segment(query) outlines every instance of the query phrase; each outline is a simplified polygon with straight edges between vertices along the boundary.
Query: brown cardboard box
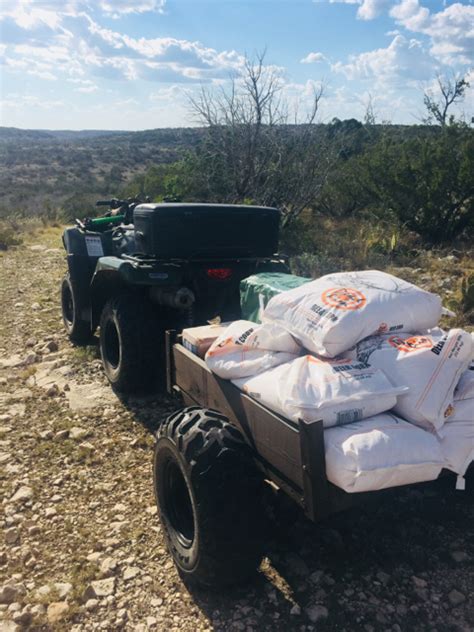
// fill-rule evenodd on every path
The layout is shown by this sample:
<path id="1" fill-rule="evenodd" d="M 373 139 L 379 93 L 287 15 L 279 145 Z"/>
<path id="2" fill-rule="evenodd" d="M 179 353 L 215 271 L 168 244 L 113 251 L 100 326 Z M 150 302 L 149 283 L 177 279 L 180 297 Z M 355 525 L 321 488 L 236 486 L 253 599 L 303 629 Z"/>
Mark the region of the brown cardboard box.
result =
<path id="1" fill-rule="evenodd" d="M 207 325 L 183 329 L 182 338 L 183 346 L 203 359 L 207 351 L 215 340 L 223 333 L 230 323 L 226 323 Z"/>

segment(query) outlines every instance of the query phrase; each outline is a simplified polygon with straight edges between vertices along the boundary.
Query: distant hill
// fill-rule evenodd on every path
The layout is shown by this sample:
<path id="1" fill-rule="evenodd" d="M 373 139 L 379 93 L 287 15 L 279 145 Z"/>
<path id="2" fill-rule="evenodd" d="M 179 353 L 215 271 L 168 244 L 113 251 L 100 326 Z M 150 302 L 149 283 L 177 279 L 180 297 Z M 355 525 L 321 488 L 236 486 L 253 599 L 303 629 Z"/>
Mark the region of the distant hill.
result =
<path id="1" fill-rule="evenodd" d="M 80 130 L 28 130 L 9 127 L 0 127 L 0 216 L 17 211 L 33 213 L 49 208 L 64 207 L 78 213 L 85 211 L 100 197 L 116 195 L 129 181 L 152 165 L 173 162 L 198 145 L 204 134 L 204 128 L 170 128 L 136 131 Z M 322 136 L 331 142 L 333 134 L 342 130 L 348 134 L 341 156 L 361 150 L 359 144 L 378 137 L 380 132 L 407 138 L 417 134 L 436 133 L 437 128 L 418 126 L 371 126 L 370 131 L 354 118 L 342 122 L 335 118 L 330 125 L 319 125 Z M 293 133 L 299 126 L 288 125 L 285 133 Z"/>
<path id="2" fill-rule="evenodd" d="M 135 132 L 116 130 L 34 130 L 0 126 L 0 143 L 15 140 L 28 140 L 49 141 L 53 140 L 66 141 L 64 140 L 73 141 L 109 136 L 115 137 L 130 134 L 135 134 Z"/>
<path id="3" fill-rule="evenodd" d="M 53 140 L 54 136 L 52 132 L 41 130 L 28 130 L 11 127 L 0 127 L 0 142 L 23 141 L 32 141 Z"/>
<path id="4" fill-rule="evenodd" d="M 0 200 L 0 215 L 17 210 L 33 213 L 45 205 L 55 207 L 78 199 L 87 204 L 101 196 L 115 194 L 127 182 L 136 175 L 147 169 L 150 165 L 175 161 L 187 150 L 196 145 L 203 134 L 203 130 L 198 128 L 156 129 L 136 132 L 97 130 L 72 131 L 64 130 L 29 130 L 0 126 L 0 189 L 2 193 Z"/>

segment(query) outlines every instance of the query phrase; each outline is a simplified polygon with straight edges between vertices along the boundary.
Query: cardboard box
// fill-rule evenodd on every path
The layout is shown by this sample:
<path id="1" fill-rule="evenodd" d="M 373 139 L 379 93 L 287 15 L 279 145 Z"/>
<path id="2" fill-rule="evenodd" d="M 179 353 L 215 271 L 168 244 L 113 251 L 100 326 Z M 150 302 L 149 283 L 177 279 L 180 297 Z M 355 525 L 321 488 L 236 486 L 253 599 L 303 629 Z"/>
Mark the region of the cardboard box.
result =
<path id="1" fill-rule="evenodd" d="M 207 325 L 184 329 L 182 333 L 182 342 L 183 346 L 203 359 L 207 351 L 215 340 L 223 333 L 230 323 L 226 323 Z"/>

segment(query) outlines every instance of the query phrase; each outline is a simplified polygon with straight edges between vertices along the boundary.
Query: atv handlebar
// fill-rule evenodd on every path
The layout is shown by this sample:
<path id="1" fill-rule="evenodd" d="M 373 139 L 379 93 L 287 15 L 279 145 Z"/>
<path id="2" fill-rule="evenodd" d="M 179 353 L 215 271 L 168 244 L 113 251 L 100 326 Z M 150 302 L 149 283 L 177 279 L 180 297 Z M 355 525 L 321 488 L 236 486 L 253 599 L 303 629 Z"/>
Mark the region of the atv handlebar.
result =
<path id="1" fill-rule="evenodd" d="M 96 206 L 107 206 L 113 208 L 117 208 L 125 204 L 128 204 L 128 202 L 123 200 L 119 200 L 115 198 L 108 200 L 99 200 L 96 202 Z"/>
<path id="2" fill-rule="evenodd" d="M 137 197 L 131 197 L 125 200 L 122 200 L 115 198 L 108 200 L 99 200 L 96 202 L 96 206 L 107 206 L 113 209 L 119 208 L 123 206 L 128 206 L 126 207 L 134 206 L 141 203 L 143 201 Z M 150 201 L 148 197 L 144 201 L 149 202 Z"/>
<path id="3" fill-rule="evenodd" d="M 107 225 L 117 224 L 122 221 L 126 224 L 133 223 L 133 212 L 136 206 L 143 201 L 138 197 L 131 197 L 125 200 L 114 198 L 107 200 L 98 200 L 95 205 L 98 207 L 106 206 L 110 209 L 102 218 L 86 218 L 82 221 L 76 220 L 77 225 L 83 229 L 91 229 L 93 226 L 97 227 L 102 224 Z M 151 200 L 147 197 L 144 202 L 148 202 Z"/>

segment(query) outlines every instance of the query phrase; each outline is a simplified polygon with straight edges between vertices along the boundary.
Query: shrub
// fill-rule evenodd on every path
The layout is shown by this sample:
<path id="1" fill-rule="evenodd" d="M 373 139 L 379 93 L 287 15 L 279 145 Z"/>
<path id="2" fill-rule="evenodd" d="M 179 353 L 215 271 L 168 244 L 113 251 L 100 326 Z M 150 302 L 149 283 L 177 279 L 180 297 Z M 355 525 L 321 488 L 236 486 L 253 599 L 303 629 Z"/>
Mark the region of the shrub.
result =
<path id="1" fill-rule="evenodd" d="M 0 250 L 7 250 L 9 247 L 18 245 L 22 243 L 22 239 L 17 226 L 16 228 L 14 222 L 4 221 L 0 221 Z"/>
<path id="2" fill-rule="evenodd" d="M 385 137 L 358 159 L 355 169 L 357 186 L 368 196 L 368 206 L 384 213 L 392 213 L 409 228 L 417 232 L 428 242 L 435 244 L 449 241 L 474 228 L 474 132 L 463 125 L 433 130 L 430 134 L 422 135 L 406 140 L 395 141 Z"/>

